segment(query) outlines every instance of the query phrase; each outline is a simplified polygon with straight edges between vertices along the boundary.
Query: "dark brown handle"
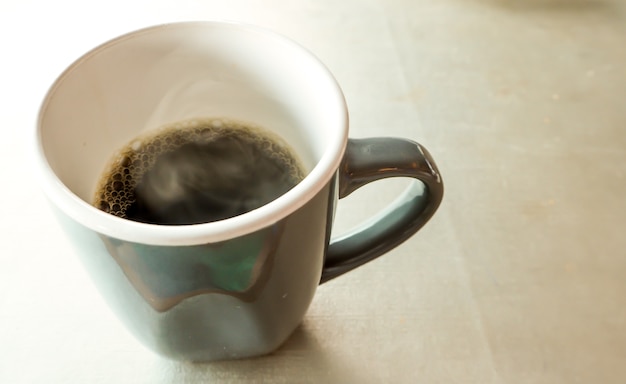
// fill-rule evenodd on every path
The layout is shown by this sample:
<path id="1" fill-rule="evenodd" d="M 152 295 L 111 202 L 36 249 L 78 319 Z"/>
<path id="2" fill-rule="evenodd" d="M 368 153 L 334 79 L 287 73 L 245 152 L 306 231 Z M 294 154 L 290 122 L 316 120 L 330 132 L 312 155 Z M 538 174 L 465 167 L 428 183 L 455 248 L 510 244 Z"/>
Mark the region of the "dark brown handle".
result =
<path id="1" fill-rule="evenodd" d="M 433 215 L 439 206 L 443 196 L 443 183 L 435 163 L 427 150 L 419 144 L 408 139 L 396 138 L 369 138 L 367 139 L 350 139 L 339 172 L 339 198 L 345 197 L 362 186 L 376 180 L 391 177 L 409 177 L 417 179 L 403 194 L 382 212 L 373 218 L 371 224 L 331 241 L 328 249 L 320 283 L 325 282 L 360 266 L 382 255 L 405 241 L 421 228 Z"/>

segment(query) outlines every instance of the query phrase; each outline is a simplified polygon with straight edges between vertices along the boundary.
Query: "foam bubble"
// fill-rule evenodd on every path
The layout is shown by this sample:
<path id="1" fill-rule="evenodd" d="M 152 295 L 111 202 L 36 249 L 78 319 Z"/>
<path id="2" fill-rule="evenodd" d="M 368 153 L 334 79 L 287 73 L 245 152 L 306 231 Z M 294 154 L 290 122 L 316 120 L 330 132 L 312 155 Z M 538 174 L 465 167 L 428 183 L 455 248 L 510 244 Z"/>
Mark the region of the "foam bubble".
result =
<path id="1" fill-rule="evenodd" d="M 142 142 L 138 140 L 131 142 L 131 148 L 135 151 L 139 150 L 141 148 L 142 144 Z"/>

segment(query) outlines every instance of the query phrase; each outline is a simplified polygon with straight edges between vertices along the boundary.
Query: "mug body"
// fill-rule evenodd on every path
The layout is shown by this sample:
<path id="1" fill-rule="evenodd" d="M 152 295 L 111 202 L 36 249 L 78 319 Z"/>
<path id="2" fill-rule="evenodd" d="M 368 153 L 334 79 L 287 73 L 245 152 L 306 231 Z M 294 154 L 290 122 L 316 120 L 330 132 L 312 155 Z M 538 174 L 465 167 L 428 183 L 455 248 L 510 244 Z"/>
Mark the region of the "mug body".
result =
<path id="1" fill-rule="evenodd" d="M 192 22 L 162 25 L 130 33 L 103 44 L 77 60 L 54 83 L 44 101 L 38 118 L 36 164 L 42 187 L 83 262 L 107 302 L 134 335 L 148 347 L 170 358 L 199 361 L 251 356 L 270 352 L 283 342 L 303 318 L 319 282 L 337 198 L 336 175 L 346 147 L 348 128 L 347 110 L 341 90 L 327 69 L 309 52 L 282 36 L 252 26 L 220 22 Z M 169 226 L 135 222 L 104 213 L 91 205 L 99 178 L 114 152 L 135 137 L 178 122 L 188 125 L 201 118 L 224 118 L 247 122 L 273 132 L 293 147 L 305 167 L 306 177 L 290 191 L 262 207 L 232 218 L 204 224 Z"/>
<path id="2" fill-rule="evenodd" d="M 54 212 L 74 245 L 83 265 L 108 305 L 131 333 L 145 346 L 163 356 L 177 360 L 204 361 L 240 358 L 266 354 L 280 346 L 300 323 L 311 302 L 319 282 L 330 234 L 332 215 L 336 201 L 335 183 L 330 182 L 299 209 L 280 220 L 259 230 L 224 241 L 190 245 L 156 245 L 125 240 L 103 234 L 78 222 L 56 207 Z"/>

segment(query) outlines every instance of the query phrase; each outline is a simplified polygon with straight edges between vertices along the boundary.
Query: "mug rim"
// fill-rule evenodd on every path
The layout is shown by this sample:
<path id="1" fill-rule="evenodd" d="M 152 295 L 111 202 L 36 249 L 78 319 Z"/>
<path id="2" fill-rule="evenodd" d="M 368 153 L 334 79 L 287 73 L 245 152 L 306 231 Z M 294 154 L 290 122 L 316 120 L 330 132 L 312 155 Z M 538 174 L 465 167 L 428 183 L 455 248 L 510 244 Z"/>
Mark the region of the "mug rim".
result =
<path id="1" fill-rule="evenodd" d="M 227 240 L 251 233 L 272 225 L 292 214 L 313 198 L 334 177 L 343 157 L 348 142 L 348 115 L 346 103 L 342 90 L 329 69 L 311 52 L 290 38 L 266 28 L 234 21 L 208 20 L 204 21 L 187 21 L 159 24 L 131 31 L 109 40 L 86 52 L 68 66 L 55 80 L 46 92 L 38 113 L 35 134 L 35 162 L 36 172 L 45 195 L 60 211 L 82 225 L 101 234 L 126 241 L 155 245 L 196 245 Z M 183 225 L 164 225 L 144 223 L 121 218 L 102 211 L 82 199 L 68 188 L 55 173 L 47 159 L 42 138 L 43 124 L 43 117 L 56 90 L 68 75 L 85 60 L 99 51 L 115 45 L 140 34 L 171 28 L 183 28 L 195 25 L 201 27 L 211 27 L 243 29 L 276 39 L 301 52 L 329 79 L 332 89 L 325 97 L 340 105 L 337 121 L 337 129 L 332 130 L 333 135 L 328 146 L 307 176 L 291 190 L 262 207 L 231 218 L 206 223 Z"/>

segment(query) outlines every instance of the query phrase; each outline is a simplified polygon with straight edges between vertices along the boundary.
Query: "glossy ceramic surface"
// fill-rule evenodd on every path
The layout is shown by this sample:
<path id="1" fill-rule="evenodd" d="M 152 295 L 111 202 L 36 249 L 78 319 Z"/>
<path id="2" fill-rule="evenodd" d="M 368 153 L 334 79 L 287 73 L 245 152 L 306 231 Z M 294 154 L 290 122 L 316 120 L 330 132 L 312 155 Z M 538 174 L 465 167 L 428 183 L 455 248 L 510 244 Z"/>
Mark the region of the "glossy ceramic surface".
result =
<path id="1" fill-rule="evenodd" d="M 304 317 L 319 283 L 327 281 L 372 260 L 406 240 L 432 217 L 443 197 L 442 179 L 430 154 L 420 145 L 408 139 L 386 138 L 347 140 L 347 112 L 341 91 L 327 69 L 317 59 L 291 41 L 254 27 L 228 23 L 176 23 L 144 29 L 115 39 L 91 51 L 71 66 L 53 85 L 42 107 L 38 126 L 37 157 L 40 180 L 60 220 L 101 294 L 129 330 L 147 347 L 164 356 L 177 360 L 200 361 L 240 358 L 270 353 L 285 341 Z M 107 153 L 145 129 L 156 129 L 167 120 L 198 117 L 218 111 L 245 120 L 259 121 L 291 144 L 303 160 L 308 174 L 298 185 L 272 202 L 241 215 L 219 221 L 192 225 L 164 226 L 134 222 L 109 215 L 90 205 L 89 196 Z M 359 229 L 340 238 L 330 239 L 338 200 L 369 182 L 390 177 L 407 177 L 416 179 L 409 189 L 377 217 Z M 279 59 L 266 54 L 275 51 Z"/>
<path id="2" fill-rule="evenodd" d="M 88 229 L 58 212 L 61 223 L 75 245 L 88 272 L 109 305 L 133 335 L 149 348 L 162 355 L 179 360 L 200 361 L 247 357 L 271 352 L 286 339 L 300 322 L 310 303 L 320 280 L 327 234 L 329 202 L 334 191 L 327 185 L 317 196 L 283 221 L 247 235 L 219 243 L 188 246 L 156 246 L 129 242 L 104 236 Z"/>

